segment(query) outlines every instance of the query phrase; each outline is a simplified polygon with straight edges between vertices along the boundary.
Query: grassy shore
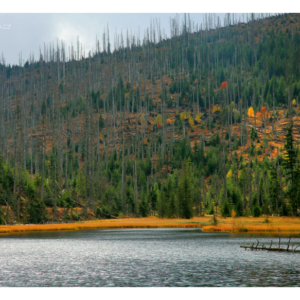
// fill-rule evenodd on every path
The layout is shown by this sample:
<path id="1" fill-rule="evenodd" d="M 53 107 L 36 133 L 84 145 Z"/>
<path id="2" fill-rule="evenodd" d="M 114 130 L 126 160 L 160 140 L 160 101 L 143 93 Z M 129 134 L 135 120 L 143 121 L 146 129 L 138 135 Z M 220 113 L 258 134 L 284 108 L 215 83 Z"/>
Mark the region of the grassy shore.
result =
<path id="1" fill-rule="evenodd" d="M 219 222 L 216 226 L 212 225 L 207 225 L 202 227 L 202 232 L 233 232 L 272 233 L 300 233 L 300 217 L 261 217 L 257 218 L 249 217 L 241 217 L 239 218 L 234 218 L 218 219 Z"/>
<path id="2" fill-rule="evenodd" d="M 107 229 L 130 228 L 199 228 L 200 224 L 198 218 L 193 219 L 189 220 L 181 219 L 160 219 L 156 217 L 148 217 L 146 218 L 137 218 L 115 219 L 96 220 L 71 223 L 42 224 L 33 224 L 25 225 L 21 224 L 0 226 L 0 234 L 5 234 L 27 232 L 50 231 L 63 231 L 74 230 L 97 229 Z"/>
<path id="3" fill-rule="evenodd" d="M 300 217 L 270 217 L 267 219 L 264 217 L 255 218 L 251 217 L 229 218 L 218 218 L 218 223 L 215 227 L 212 222 L 212 216 L 205 216 L 203 217 L 195 217 L 192 219 L 160 219 L 156 217 L 138 218 L 116 219 L 85 221 L 73 223 L 39 224 L 33 224 L 25 225 L 21 224 L 0 226 L 0 234 L 7 234 L 28 232 L 59 231 L 94 229 L 142 228 L 202 228 L 202 232 L 239 232 L 280 233 L 300 233 Z"/>

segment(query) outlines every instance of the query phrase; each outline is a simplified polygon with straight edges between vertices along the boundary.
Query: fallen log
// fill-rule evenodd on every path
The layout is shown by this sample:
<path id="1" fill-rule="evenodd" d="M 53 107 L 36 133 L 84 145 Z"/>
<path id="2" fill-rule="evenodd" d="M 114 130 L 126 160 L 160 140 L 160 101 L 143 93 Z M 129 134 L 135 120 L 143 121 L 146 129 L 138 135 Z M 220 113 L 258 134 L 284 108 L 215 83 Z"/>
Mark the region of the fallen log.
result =
<path id="1" fill-rule="evenodd" d="M 263 245 L 263 246 L 258 247 L 248 246 L 240 246 L 240 248 L 248 249 L 253 250 L 263 250 L 272 251 L 289 252 L 299 252 L 300 254 L 300 250 L 292 249 L 276 248 L 267 248 L 267 247 Z M 298 246 L 297 247 L 298 249 Z"/>
<path id="2" fill-rule="evenodd" d="M 249 127 L 253 128 L 258 131 L 261 132 L 262 132 L 262 129 L 260 127 L 256 127 L 251 125 L 246 125 Z"/>
<path id="3" fill-rule="evenodd" d="M 298 247 L 300 247 L 300 245 L 297 245 L 297 246 L 294 250 L 292 245 L 292 249 L 290 249 L 290 243 L 292 238 L 290 236 L 287 246 L 287 248 L 281 248 L 281 245 L 280 236 L 279 239 L 278 247 L 276 247 L 272 248 L 273 242 L 271 239 L 271 243 L 269 247 L 267 247 L 263 244 L 262 246 L 259 246 L 259 242 L 257 239 L 257 243 L 255 247 L 253 242 L 252 246 L 245 246 L 241 245 L 240 248 L 242 248 L 246 250 L 248 249 L 252 251 L 255 250 L 262 250 L 280 252 L 296 252 L 300 253 L 300 250 L 297 250 Z"/>

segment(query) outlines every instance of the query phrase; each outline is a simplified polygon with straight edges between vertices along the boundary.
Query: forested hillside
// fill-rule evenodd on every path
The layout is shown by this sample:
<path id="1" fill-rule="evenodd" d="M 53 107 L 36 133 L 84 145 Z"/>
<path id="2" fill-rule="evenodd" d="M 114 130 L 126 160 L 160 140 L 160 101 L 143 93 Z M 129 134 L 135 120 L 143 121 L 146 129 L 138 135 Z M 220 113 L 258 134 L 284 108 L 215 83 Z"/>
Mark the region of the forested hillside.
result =
<path id="1" fill-rule="evenodd" d="M 183 217 L 215 213 L 230 217 L 233 210 L 237 216 L 258 216 L 262 214 L 300 215 L 300 193 L 299 144 L 300 138 L 299 101 L 300 91 L 300 14 L 287 14 L 257 19 L 253 13 L 247 23 L 233 22 L 228 14 L 223 27 L 213 15 L 207 15 L 205 25 L 193 27 L 187 15 L 181 25 L 176 18 L 170 21 L 172 38 L 163 38 L 159 24 L 152 23 L 142 40 L 129 34 L 114 37 L 114 48 L 109 33 L 106 29 L 102 41 L 96 40 L 96 51 L 84 59 L 80 42 L 76 46 L 66 49 L 64 43 L 45 45 L 37 61 L 32 55 L 23 66 L 7 66 L 3 58 L 0 67 L 0 223 L 16 222 L 39 223 L 53 221 L 134 216 Z"/>

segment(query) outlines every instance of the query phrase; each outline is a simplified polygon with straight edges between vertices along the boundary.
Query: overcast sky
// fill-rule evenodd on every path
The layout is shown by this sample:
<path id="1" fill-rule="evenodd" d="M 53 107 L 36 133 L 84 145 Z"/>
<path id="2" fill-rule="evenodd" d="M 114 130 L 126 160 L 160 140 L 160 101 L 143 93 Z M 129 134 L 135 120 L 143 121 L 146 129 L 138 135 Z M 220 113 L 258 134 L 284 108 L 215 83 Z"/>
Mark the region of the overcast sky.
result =
<path id="1" fill-rule="evenodd" d="M 43 52 L 44 42 L 47 46 L 51 42 L 64 41 L 67 49 L 72 42 L 75 47 L 78 36 L 85 49 L 86 56 L 89 50 L 95 50 L 96 35 L 100 41 L 100 45 L 102 48 L 102 37 L 104 28 L 108 25 L 110 36 L 110 41 L 113 47 L 115 32 L 121 34 L 121 29 L 125 37 L 127 29 L 136 35 L 140 35 L 142 41 L 146 29 L 150 27 L 150 21 L 154 19 L 159 19 L 161 23 L 161 27 L 167 36 L 169 36 L 170 28 L 170 17 L 175 17 L 177 14 L 160 14 L 156 13 L 148 14 L 105 14 L 101 13 L 95 14 L 27 14 L 0 14 L 0 25 L 2 25 L 2 29 L 0 29 L 0 50 L 5 58 L 7 64 L 19 64 L 19 55 L 22 50 L 22 59 L 24 63 L 28 59 L 30 52 L 33 52 L 35 59 L 38 59 L 40 46 Z M 203 14 L 190 14 L 191 20 L 199 24 L 202 22 Z M 178 14 L 179 18 L 183 20 L 183 14 Z"/>
<path id="2" fill-rule="evenodd" d="M 3 54 L 6 64 L 19 64 L 20 53 L 22 52 L 22 64 L 27 61 L 30 53 L 33 53 L 35 60 L 39 58 L 39 46 L 43 52 L 44 44 L 54 43 L 64 41 L 66 46 L 67 57 L 68 55 L 68 48 L 71 44 L 76 45 L 77 35 L 84 48 L 86 56 L 90 50 L 95 50 L 96 41 L 96 35 L 100 41 L 100 45 L 102 48 L 102 36 L 104 27 L 108 25 L 110 34 L 110 41 L 113 47 L 114 36 L 115 32 L 120 35 L 122 29 L 124 37 L 127 29 L 136 35 L 140 34 L 140 38 L 142 41 L 146 29 L 150 27 L 150 21 L 156 18 L 160 20 L 162 30 L 168 37 L 170 30 L 170 17 L 176 16 L 176 13 L 40 13 L 48 10 L 35 5 L 35 10 L 29 9 L 28 0 L 22 2 L 23 6 L 15 6 L 22 9 L 19 10 L 26 13 L 0 13 L 0 55 Z M 203 3 L 190 6 L 188 0 L 184 0 L 187 4 L 183 10 L 173 6 L 153 5 L 155 12 L 157 8 L 161 11 L 171 10 L 180 11 L 202 11 L 200 12 L 214 11 L 213 7 L 218 7 L 218 3 L 225 4 L 216 0 L 213 1 L 209 10 Z M 68 4 L 66 6 L 58 5 L 56 0 L 52 0 L 50 5 L 52 12 L 58 11 L 73 12 L 75 6 L 75 12 L 90 12 L 94 10 L 94 5 L 89 6 L 89 0 L 82 1 L 83 7 Z M 200 25 L 203 21 L 204 14 L 200 13 L 191 13 L 190 16 L 192 22 Z M 108 6 L 109 10 L 106 10 L 102 3 L 100 11 L 117 11 L 119 2 L 115 0 L 112 0 Z M 14 12 L 14 5 L 10 3 L 9 9 L 5 9 L 1 8 L 2 11 Z M 238 6 L 225 6 L 232 12 L 241 7 Z M 243 21 L 243 14 L 246 22 L 246 14 L 239 13 L 235 16 Z M 254 6 L 250 9 L 257 12 L 257 7 L 266 12 L 263 7 L 258 5 Z M 148 11 L 148 8 L 137 6 L 138 11 Z M 218 13 L 217 16 L 223 21 L 225 13 Z M 119 11 L 124 11 L 124 4 L 121 5 Z M 183 18 L 183 13 L 178 14 L 181 21 Z M 151 0 L 150 4 L 158 0 Z M 246 7 L 245 9 L 239 11 L 247 11 Z M 163 3 L 162 0 L 157 3 Z M 27 13 L 32 11 L 36 13 Z"/>

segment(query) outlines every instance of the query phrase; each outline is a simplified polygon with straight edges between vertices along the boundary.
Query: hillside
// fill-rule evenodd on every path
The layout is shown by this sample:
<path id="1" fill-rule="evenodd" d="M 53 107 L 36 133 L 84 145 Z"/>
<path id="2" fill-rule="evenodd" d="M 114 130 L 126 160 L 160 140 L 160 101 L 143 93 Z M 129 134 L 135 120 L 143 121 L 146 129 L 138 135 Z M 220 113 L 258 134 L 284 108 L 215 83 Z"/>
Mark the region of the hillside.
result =
<path id="1" fill-rule="evenodd" d="M 0 65 L 0 144 L 2 179 L 0 175 L 0 213 L 2 222 L 24 222 L 39 223 L 53 220 L 156 215 L 160 217 L 189 217 L 215 213 L 230 216 L 232 211 L 241 216 L 267 214 L 298 215 L 300 206 L 300 189 L 296 186 L 300 175 L 298 167 L 300 134 L 299 130 L 300 58 L 299 14 L 286 14 L 222 27 L 218 23 L 193 33 L 187 22 L 181 27 L 173 19 L 172 38 L 162 40 L 160 32 L 152 28 L 142 42 L 133 36 L 119 37 L 112 52 L 108 33 L 103 39 L 104 51 L 100 52 L 98 40 L 97 51 L 80 60 L 79 41 L 76 50 L 72 47 L 69 52 L 71 57 L 67 61 L 65 44 L 46 47 L 37 62 L 32 57 L 22 66 Z M 294 139 L 290 145 L 285 145 L 290 124 Z"/>

